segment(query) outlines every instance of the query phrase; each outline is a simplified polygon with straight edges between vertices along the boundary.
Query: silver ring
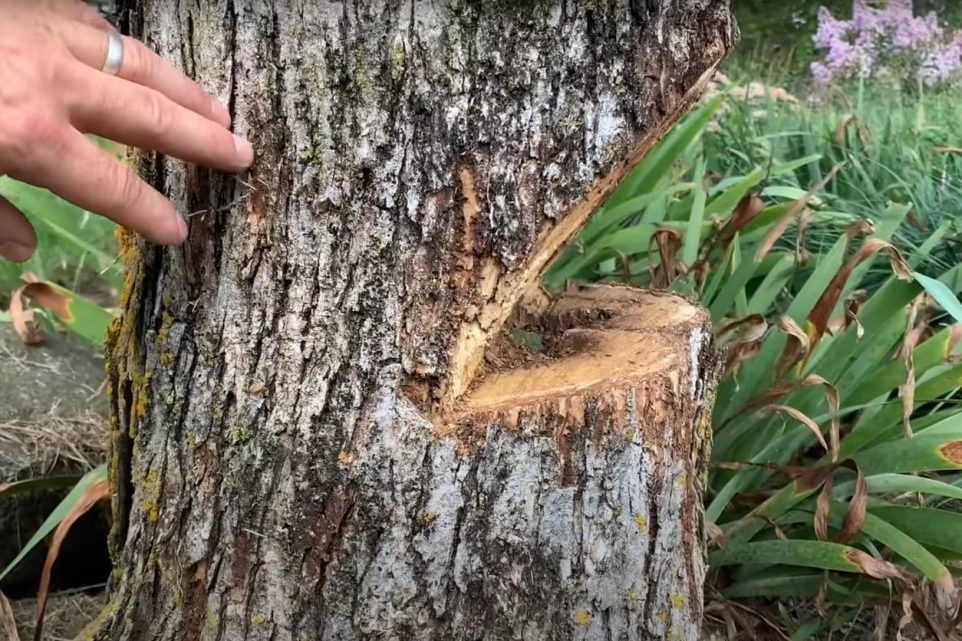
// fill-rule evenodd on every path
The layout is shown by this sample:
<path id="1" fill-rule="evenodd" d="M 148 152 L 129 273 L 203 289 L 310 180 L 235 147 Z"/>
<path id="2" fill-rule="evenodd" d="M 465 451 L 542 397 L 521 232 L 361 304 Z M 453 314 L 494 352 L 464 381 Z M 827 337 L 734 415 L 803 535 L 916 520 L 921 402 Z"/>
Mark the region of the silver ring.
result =
<path id="1" fill-rule="evenodd" d="M 108 46 L 106 58 L 103 66 L 102 71 L 110 75 L 117 75 L 120 71 L 123 64 L 124 52 L 123 40 L 117 32 L 112 30 L 105 30 L 108 36 Z"/>

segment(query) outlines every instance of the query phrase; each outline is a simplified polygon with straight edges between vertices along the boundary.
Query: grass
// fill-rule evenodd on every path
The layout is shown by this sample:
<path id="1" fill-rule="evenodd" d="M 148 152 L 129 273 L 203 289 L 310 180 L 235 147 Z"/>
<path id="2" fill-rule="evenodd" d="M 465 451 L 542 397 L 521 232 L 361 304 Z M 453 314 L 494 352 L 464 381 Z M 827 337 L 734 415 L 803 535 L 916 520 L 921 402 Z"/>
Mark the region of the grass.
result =
<path id="1" fill-rule="evenodd" d="M 884 189 L 864 195 L 850 186 L 885 174 L 861 175 L 861 150 L 815 135 L 810 146 L 780 143 L 797 133 L 779 137 L 750 109 L 717 95 L 684 120 L 632 173 L 546 275 L 546 287 L 559 291 L 571 282 L 627 281 L 636 286 L 674 289 L 698 298 L 709 310 L 728 357 L 714 411 L 714 459 L 706 499 L 706 515 L 718 533 L 710 557 L 712 589 L 724 599 L 827 598 L 838 603 L 892 603 L 902 595 L 944 590 L 951 582 L 962 539 L 927 535 L 926 520 L 962 531 L 962 515 L 905 502 L 905 493 L 926 497 L 926 503 L 959 495 L 955 473 L 962 468 L 962 425 L 960 345 L 951 323 L 958 321 L 962 267 L 947 254 L 937 261 L 934 243 L 909 243 L 920 221 L 940 228 L 942 240 L 952 233 L 939 210 L 920 210 L 909 188 L 885 197 Z"/>

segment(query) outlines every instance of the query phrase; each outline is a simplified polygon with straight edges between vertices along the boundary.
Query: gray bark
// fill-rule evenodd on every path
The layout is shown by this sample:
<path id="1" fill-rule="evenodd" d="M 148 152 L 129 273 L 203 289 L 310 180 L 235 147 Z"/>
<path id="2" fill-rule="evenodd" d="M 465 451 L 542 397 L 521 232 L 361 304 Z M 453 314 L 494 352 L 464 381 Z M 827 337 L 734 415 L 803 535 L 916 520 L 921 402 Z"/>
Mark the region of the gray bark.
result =
<path id="1" fill-rule="evenodd" d="M 543 267 L 631 166 L 697 95 L 697 85 L 733 44 L 729 2 L 710 0 L 567 2 L 174 2 L 143 0 L 128 10 L 131 30 L 229 103 L 236 129 L 253 140 L 259 157 L 243 181 L 145 155 L 140 169 L 191 216 L 189 241 L 181 248 L 161 250 L 128 238 L 125 313 L 109 339 L 113 440 L 115 586 L 110 605 L 92 631 L 98 639 L 695 639 L 700 621 L 702 560 L 700 482 L 707 455 L 706 410 L 714 378 L 707 317 L 672 297 L 662 322 L 642 310 L 663 308 L 644 295 L 603 290 L 540 307 L 537 283 Z M 522 298 L 557 351 L 518 359 L 494 348 Z"/>

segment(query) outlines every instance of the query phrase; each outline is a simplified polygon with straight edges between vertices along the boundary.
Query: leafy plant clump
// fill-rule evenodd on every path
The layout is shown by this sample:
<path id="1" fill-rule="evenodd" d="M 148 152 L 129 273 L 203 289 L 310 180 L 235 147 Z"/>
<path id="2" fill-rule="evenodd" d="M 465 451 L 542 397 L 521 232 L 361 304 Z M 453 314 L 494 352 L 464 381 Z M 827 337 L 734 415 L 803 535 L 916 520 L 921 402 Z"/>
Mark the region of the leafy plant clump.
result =
<path id="1" fill-rule="evenodd" d="M 912 207 L 893 202 L 872 221 L 829 207 L 825 187 L 851 167 L 838 162 L 807 189 L 808 167 L 821 161 L 818 154 L 783 163 L 773 159 L 739 176 L 710 175 L 699 141 L 726 98 L 720 94 L 696 110 L 650 154 L 611 197 L 546 275 L 546 287 L 558 290 L 570 282 L 622 281 L 641 287 L 668 288 L 694 296 L 708 308 L 727 356 L 713 417 L 714 451 L 705 510 L 711 525 L 712 587 L 719 599 L 804 598 L 895 607 L 900 613 L 934 620 L 948 613 L 931 605 L 953 603 L 955 562 L 962 557 L 962 514 L 944 509 L 943 502 L 962 498 L 955 474 L 962 469 L 962 415 L 956 398 L 962 382 L 962 307 L 955 296 L 962 286 L 962 267 L 924 274 L 920 271 L 939 236 L 904 254 L 890 241 L 908 218 Z M 813 228 L 838 229 L 826 248 L 813 251 L 806 241 Z"/>

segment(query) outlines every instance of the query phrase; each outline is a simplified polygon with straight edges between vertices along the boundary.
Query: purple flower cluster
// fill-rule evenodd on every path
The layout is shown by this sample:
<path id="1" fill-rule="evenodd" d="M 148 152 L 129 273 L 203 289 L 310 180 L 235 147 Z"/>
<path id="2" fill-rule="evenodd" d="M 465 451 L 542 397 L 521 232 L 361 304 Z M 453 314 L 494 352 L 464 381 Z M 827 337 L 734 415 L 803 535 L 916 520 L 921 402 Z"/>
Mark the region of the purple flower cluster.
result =
<path id="1" fill-rule="evenodd" d="M 911 0 L 890 0 L 884 8 L 878 9 L 867 6 L 864 0 L 853 0 L 853 17 L 849 20 L 836 18 L 826 7 L 820 7 L 818 15 L 818 28 L 814 38 L 815 46 L 822 54 L 822 58 L 812 64 L 811 69 L 815 82 L 821 86 L 858 77 L 903 80 L 919 77 L 929 86 L 943 85 L 958 80 L 962 73 L 962 31 L 949 33 L 941 26 L 937 15 L 914 16 Z"/>

